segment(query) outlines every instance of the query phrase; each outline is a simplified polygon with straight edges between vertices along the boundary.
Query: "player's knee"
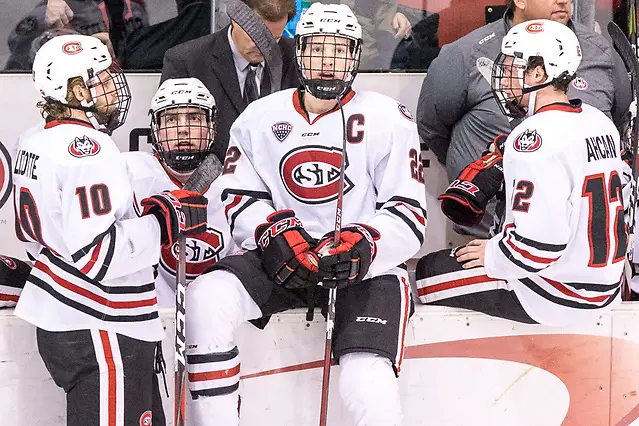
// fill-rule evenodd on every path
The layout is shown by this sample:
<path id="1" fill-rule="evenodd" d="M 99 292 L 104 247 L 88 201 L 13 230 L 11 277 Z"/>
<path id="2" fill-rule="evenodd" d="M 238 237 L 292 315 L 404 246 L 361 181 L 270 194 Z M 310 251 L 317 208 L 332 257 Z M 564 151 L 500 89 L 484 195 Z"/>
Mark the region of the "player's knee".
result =
<path id="1" fill-rule="evenodd" d="M 382 425 L 389 426 L 401 425 L 402 419 L 402 412 L 399 397 L 398 383 L 390 359 L 371 353 L 350 353 L 340 357 L 340 374 L 339 391 L 347 409 L 353 418 L 355 424 L 370 426 Z"/>
<path id="2" fill-rule="evenodd" d="M 457 271 L 462 269 L 461 266 L 456 259 L 455 253 L 458 248 L 451 249 L 446 249 L 427 254 L 420 259 L 416 265 L 415 274 L 416 280 L 418 281 L 446 273 Z"/>
<path id="3" fill-rule="evenodd" d="M 199 277 L 190 284 L 186 293 L 186 333 L 189 347 L 198 353 L 220 353 L 232 349 L 235 345 L 234 341 L 235 331 L 243 321 L 245 317 L 246 291 L 237 277 L 226 271 L 218 270 L 206 274 Z"/>

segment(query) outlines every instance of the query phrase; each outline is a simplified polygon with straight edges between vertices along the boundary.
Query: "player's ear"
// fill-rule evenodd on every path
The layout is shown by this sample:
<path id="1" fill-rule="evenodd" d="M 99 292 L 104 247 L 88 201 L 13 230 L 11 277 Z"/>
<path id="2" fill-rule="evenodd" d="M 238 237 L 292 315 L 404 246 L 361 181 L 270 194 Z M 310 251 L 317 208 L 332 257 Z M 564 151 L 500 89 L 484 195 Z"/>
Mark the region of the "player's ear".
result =
<path id="1" fill-rule="evenodd" d="M 90 98 L 90 92 L 82 85 L 78 84 L 74 84 L 71 89 L 75 98 L 75 99 L 78 103 L 82 101 L 83 100 L 89 100 Z"/>

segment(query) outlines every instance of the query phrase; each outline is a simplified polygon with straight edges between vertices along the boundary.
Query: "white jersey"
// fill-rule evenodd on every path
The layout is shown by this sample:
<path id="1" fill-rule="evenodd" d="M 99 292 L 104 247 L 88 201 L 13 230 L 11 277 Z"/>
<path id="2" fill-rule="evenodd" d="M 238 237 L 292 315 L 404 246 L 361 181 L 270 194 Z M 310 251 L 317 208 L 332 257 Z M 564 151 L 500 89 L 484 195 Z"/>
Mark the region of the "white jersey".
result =
<path id="1" fill-rule="evenodd" d="M 488 277 L 506 279 L 529 315 L 539 323 L 559 325 L 600 314 L 620 300 L 620 283 L 627 246 L 627 237 L 624 221 L 621 178 L 624 164 L 620 157 L 620 139 L 614 123 L 593 106 L 574 104 L 553 104 L 543 108 L 515 128 L 506 141 L 503 163 L 506 192 L 506 217 L 503 231 L 488 241 L 485 256 L 485 270 Z"/>
<path id="2" fill-rule="evenodd" d="M 221 184 L 225 188 L 222 197 L 231 231 L 236 242 L 244 248 L 255 248 L 254 231 L 275 210 L 292 209 L 312 237 L 319 238 L 335 228 L 335 213 L 344 126 L 339 109 L 310 118 L 300 106 L 299 92 L 293 88 L 275 93 L 250 104 L 233 124 Z M 351 92 L 343 98 L 347 144 L 342 226 L 352 223 L 364 223 L 376 229 L 381 236 L 377 243 L 377 254 L 366 277 L 385 274 L 409 259 L 418 251 L 424 240 L 426 212 L 425 191 L 418 135 L 415 123 L 408 109 L 391 98 L 372 92 Z"/>
<path id="3" fill-rule="evenodd" d="M 160 255 L 160 228 L 154 216 L 137 217 L 133 205 L 133 193 L 120 152 L 110 137 L 79 121 L 67 120 L 47 124 L 44 129 L 30 129 L 20 137 L 14 158 L 13 179 L 17 237 L 22 240 L 35 263 L 16 308 L 15 314 L 38 327 L 51 331 L 65 331 L 85 329 L 103 329 L 147 341 L 159 341 L 165 336 L 158 313 L 152 267 Z"/>
<path id="4" fill-rule="evenodd" d="M 221 201 L 221 188 L 214 182 L 203 194 L 209 201 L 207 208 L 208 219 L 206 232 L 196 236 L 186 238 L 186 277 L 188 282 L 194 279 L 223 257 L 237 249 L 231 237 Z M 167 190 L 181 189 L 182 185 L 167 173 L 157 158 L 151 154 L 142 152 L 123 153 L 136 200 L 137 207 L 141 209 L 140 201 L 149 196 Z M 156 282 L 159 303 L 161 307 L 175 307 L 177 253 L 176 244 L 170 248 L 162 248 L 160 257 Z"/>

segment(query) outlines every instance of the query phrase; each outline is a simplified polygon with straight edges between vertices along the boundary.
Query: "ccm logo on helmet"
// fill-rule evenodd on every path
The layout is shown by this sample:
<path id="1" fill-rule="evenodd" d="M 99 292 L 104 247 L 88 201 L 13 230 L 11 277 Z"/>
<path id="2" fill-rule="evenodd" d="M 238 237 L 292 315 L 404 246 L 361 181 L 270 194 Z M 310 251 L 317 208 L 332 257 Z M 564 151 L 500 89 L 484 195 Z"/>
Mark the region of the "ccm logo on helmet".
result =
<path id="1" fill-rule="evenodd" d="M 280 176 L 288 193 L 298 201 L 308 204 L 321 204 L 337 199 L 341 161 L 341 149 L 310 145 L 293 149 L 284 155 L 279 166 Z M 348 193 L 354 186 L 346 174 L 344 182 L 344 194 Z M 348 156 L 344 167 L 348 168 Z"/>
<path id="2" fill-rule="evenodd" d="M 532 23 L 526 26 L 526 31 L 530 33 L 537 33 L 542 32 L 544 31 L 542 23 Z"/>
<path id="3" fill-rule="evenodd" d="M 80 42 L 74 41 L 66 43 L 65 43 L 62 48 L 62 49 L 66 54 L 73 55 L 81 52 L 83 49 Z"/>

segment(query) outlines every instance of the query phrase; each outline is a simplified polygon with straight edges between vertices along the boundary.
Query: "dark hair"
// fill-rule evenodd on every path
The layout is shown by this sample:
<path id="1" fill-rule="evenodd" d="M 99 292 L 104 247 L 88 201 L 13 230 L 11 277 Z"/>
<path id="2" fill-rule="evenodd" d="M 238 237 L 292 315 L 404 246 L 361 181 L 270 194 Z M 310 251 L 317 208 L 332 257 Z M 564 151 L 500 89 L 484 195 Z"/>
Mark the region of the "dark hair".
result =
<path id="1" fill-rule="evenodd" d="M 563 93 L 567 93 L 569 85 L 575 76 L 575 75 L 570 76 L 566 72 L 556 78 L 552 84 L 552 86 L 554 89 Z M 530 71 L 534 69 L 539 66 L 543 68 L 546 74 L 543 57 L 539 56 L 533 56 L 529 58 L 526 70 L 526 72 Z"/>
<path id="2" fill-rule="evenodd" d="M 515 1 L 513 0 L 507 0 L 506 4 L 508 8 L 509 9 L 514 11 L 515 7 Z"/>
<path id="3" fill-rule="evenodd" d="M 294 18 L 297 12 L 296 7 L 296 0 L 241 0 L 246 4 L 262 18 L 267 21 L 272 22 L 281 21 L 285 16 L 289 22 Z"/>

